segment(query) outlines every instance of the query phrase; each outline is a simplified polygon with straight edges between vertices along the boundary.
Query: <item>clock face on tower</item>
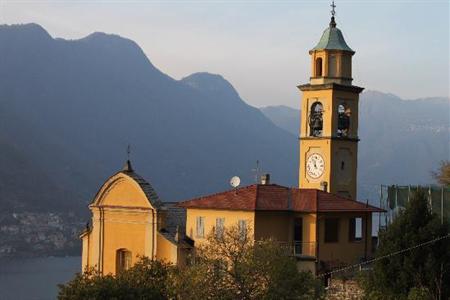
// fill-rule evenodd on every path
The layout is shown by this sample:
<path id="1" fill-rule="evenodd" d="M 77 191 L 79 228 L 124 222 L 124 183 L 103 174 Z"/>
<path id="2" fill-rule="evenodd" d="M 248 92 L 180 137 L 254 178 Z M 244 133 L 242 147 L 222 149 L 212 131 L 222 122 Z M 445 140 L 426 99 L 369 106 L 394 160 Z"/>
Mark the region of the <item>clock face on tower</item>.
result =
<path id="1" fill-rule="evenodd" d="M 323 158 L 320 154 L 316 153 L 312 153 L 308 158 L 306 164 L 306 169 L 308 176 L 314 179 L 316 179 L 322 176 L 324 172 L 325 167 Z"/>

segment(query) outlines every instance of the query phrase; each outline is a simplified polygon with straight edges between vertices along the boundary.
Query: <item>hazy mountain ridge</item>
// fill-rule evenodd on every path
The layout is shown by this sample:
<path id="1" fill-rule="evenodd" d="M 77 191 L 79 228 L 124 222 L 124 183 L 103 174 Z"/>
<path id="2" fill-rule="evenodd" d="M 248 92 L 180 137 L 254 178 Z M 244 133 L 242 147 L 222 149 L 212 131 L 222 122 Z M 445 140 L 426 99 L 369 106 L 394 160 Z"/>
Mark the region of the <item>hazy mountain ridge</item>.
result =
<path id="1" fill-rule="evenodd" d="M 150 181 L 164 201 L 180 200 L 229 188 L 228 179 L 235 175 L 241 176 L 243 185 L 254 182 L 253 168 L 257 159 L 262 163 L 263 170 L 271 173 L 274 182 L 295 186 L 297 181 L 299 111 L 292 109 L 263 109 L 264 114 L 260 110 L 245 103 L 231 84 L 221 76 L 207 73 L 196 73 L 179 80 L 169 77 L 154 66 L 135 42 L 116 35 L 95 33 L 78 40 L 53 39 L 39 24 L 0 26 L 0 174 L 0 255 L 66 253 L 70 249 L 78 254 L 77 237 L 79 230 L 89 218 L 87 206 L 104 180 L 119 170 L 127 158 L 126 151 L 128 143 L 132 146 L 131 158 L 136 171 Z M 429 167 L 448 153 L 448 146 L 438 144 L 446 138 L 444 107 L 438 107 L 439 118 L 432 113 L 440 102 L 437 98 L 423 105 L 421 101 L 411 105 L 411 114 L 398 104 L 403 102 L 392 95 L 378 93 L 367 102 L 363 93 L 361 104 L 359 181 L 363 197 L 376 195 L 379 183 L 399 183 L 420 178 L 429 181 Z M 407 120 L 411 117 L 421 121 L 394 124 L 388 120 L 399 118 Z M 430 154 L 425 158 L 416 155 L 412 150 Z M 419 139 L 422 143 L 411 144 L 411 139 Z M 282 130 L 264 115 L 268 115 Z M 420 164 L 410 163 L 419 158 Z"/>
<path id="2" fill-rule="evenodd" d="M 252 172 L 256 159 L 262 160 L 266 169 L 271 171 L 279 182 L 289 184 L 295 183 L 295 167 L 290 163 L 295 154 L 295 137 L 277 128 L 257 109 L 246 104 L 230 84 L 220 76 L 204 73 L 193 74 L 179 81 L 172 79 L 154 67 L 135 42 L 113 35 L 95 33 L 78 40 L 53 39 L 38 25 L 29 24 L 17 26 L 0 26 L 0 108 L 12 118 L 0 128 L 0 137 L 8 131 L 14 131 L 4 140 L 15 145 L 37 166 L 27 172 L 26 180 L 40 172 L 39 178 L 49 177 L 47 186 L 63 190 L 64 199 L 48 201 L 55 204 L 52 209 L 64 209 L 63 203 L 74 203 L 83 210 L 102 182 L 120 168 L 126 158 L 126 147 L 129 142 L 132 146 L 132 159 L 137 171 L 151 181 L 164 200 L 179 200 L 226 188 L 231 175 L 240 175 L 246 184 L 252 181 Z M 0 202 L 2 206 L 13 191 L 1 195 L 5 188 L 0 190 Z M 10 176 L 15 176 L 17 161 L 11 158 Z M 12 207 L 30 203 L 30 197 L 24 196 Z M 284 149 L 290 144 L 291 152 Z M 39 196 L 41 191 L 30 192 Z M 29 141 L 34 141 L 30 148 Z"/>

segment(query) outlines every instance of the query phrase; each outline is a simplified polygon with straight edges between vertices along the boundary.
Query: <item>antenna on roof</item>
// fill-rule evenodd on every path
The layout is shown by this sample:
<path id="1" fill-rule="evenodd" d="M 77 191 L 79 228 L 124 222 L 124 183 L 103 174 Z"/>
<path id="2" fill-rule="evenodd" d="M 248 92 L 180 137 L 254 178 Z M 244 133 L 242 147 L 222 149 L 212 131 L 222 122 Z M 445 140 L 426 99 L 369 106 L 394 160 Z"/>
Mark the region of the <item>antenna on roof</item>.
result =
<path id="1" fill-rule="evenodd" d="M 255 183 L 259 183 L 261 170 L 260 163 L 258 159 L 256 162 L 256 168 L 252 169 L 252 172 L 254 172 L 255 179 Z"/>
<path id="2" fill-rule="evenodd" d="M 131 150 L 131 146 L 132 145 L 128 144 L 127 149 L 127 160 L 130 160 Z"/>

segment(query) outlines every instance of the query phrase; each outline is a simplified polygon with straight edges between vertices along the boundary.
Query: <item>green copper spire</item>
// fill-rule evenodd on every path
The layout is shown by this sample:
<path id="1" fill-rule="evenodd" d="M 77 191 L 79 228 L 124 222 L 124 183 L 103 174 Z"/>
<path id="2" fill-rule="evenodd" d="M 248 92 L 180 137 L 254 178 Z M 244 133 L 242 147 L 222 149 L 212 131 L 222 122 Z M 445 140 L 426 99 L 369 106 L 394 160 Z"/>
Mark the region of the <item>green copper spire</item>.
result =
<path id="1" fill-rule="evenodd" d="M 342 33 L 336 26 L 335 17 L 335 7 L 334 0 L 331 5 L 332 8 L 331 13 L 332 17 L 328 28 L 324 31 L 321 38 L 319 42 L 311 51 L 320 50 L 341 50 L 345 51 L 354 52 L 346 43 Z"/>

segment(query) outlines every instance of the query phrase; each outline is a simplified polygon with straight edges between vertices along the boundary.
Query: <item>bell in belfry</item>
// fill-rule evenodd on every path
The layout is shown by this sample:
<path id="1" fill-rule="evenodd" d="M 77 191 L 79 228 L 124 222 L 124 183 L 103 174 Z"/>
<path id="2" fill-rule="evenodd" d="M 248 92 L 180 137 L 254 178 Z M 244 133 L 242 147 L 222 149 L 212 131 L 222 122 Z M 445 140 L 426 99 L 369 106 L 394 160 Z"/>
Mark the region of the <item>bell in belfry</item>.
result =
<path id="1" fill-rule="evenodd" d="M 349 109 L 343 110 L 340 109 L 338 117 L 338 136 L 343 137 L 348 136 L 348 133 L 350 125 L 350 111 Z"/>
<path id="2" fill-rule="evenodd" d="M 310 115 L 310 119 L 309 123 L 312 137 L 313 136 L 319 136 L 321 133 L 323 126 L 322 116 L 321 112 L 315 112 Z"/>

